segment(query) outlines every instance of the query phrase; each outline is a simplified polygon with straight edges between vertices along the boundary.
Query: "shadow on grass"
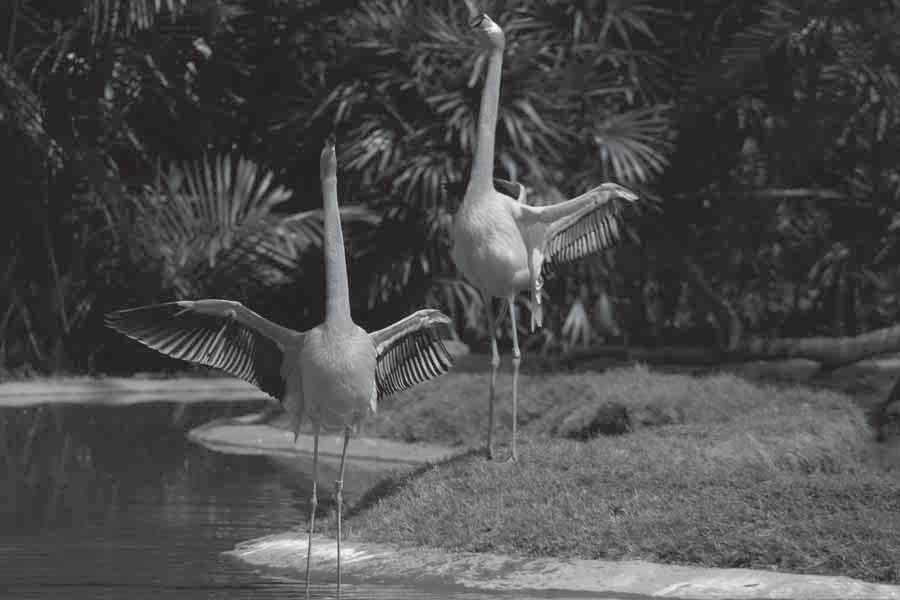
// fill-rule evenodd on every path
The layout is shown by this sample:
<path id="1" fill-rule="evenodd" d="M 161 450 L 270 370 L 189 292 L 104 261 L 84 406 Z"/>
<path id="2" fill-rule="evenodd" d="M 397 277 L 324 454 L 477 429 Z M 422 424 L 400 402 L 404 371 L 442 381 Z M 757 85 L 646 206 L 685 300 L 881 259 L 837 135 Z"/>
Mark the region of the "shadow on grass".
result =
<path id="1" fill-rule="evenodd" d="M 346 510 L 345 517 L 350 518 L 362 513 L 378 504 L 382 500 L 395 495 L 403 490 L 412 482 L 430 470 L 440 467 L 445 467 L 464 462 L 470 458 L 484 453 L 484 448 L 472 448 L 439 461 L 425 463 L 410 471 L 389 475 L 381 479 L 364 493 L 357 502 Z"/>

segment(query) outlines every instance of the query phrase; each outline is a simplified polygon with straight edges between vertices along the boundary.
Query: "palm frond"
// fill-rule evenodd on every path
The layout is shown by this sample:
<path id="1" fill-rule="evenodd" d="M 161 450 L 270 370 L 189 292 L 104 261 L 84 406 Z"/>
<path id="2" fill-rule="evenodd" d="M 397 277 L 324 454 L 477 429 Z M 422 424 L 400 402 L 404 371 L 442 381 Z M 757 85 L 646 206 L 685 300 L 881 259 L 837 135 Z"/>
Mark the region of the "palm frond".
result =
<path id="1" fill-rule="evenodd" d="M 235 297 L 245 297 L 251 292 L 289 284 L 296 281 L 302 275 L 301 266 L 305 253 L 319 249 L 323 246 L 324 216 L 321 208 L 287 216 L 269 215 L 259 221 L 254 228 L 248 227 L 231 245 L 220 250 L 214 263 L 203 262 L 198 264 L 194 275 L 211 289 Z M 351 227 L 359 224 L 368 227 L 376 226 L 379 220 L 376 214 L 364 206 L 344 206 L 340 208 L 342 226 Z"/>
<path id="2" fill-rule="evenodd" d="M 135 199 L 135 230 L 131 236 L 136 252 L 161 262 L 167 277 L 181 293 L 197 292 L 197 287 L 226 285 L 241 290 L 286 283 L 296 277 L 303 252 L 322 245 L 323 218 L 321 209 L 286 215 L 275 214 L 273 209 L 287 200 L 292 192 L 274 183 L 272 172 L 262 171 L 249 159 L 218 155 L 181 167 L 173 165 L 159 173 L 157 184 Z M 369 209 L 353 206 L 341 210 L 345 223 L 374 223 L 378 220 Z"/>
<path id="3" fill-rule="evenodd" d="M 440 307 L 447 312 L 462 331 L 468 329 L 479 331 L 485 327 L 483 320 L 483 299 L 478 290 L 462 279 L 446 277 L 436 277 L 432 281 L 425 299 L 427 305 Z"/>
<path id="4" fill-rule="evenodd" d="M 92 45 L 103 39 L 110 39 L 121 35 L 130 36 L 135 30 L 144 30 L 153 27 L 161 14 L 167 14 L 173 18 L 183 12 L 188 4 L 188 0 L 85 0 L 85 11 L 89 17 L 91 32 L 91 39 Z"/>
<path id="5" fill-rule="evenodd" d="M 736 34 L 732 43 L 723 54 L 722 61 L 731 68 L 731 73 L 735 74 L 754 65 L 780 45 L 790 42 L 793 35 L 810 27 L 809 32 L 822 24 L 802 9 L 799 2 L 777 0 L 771 2 L 761 10 L 762 17 L 759 22 Z M 792 41 L 796 42 L 800 40 L 795 36 Z"/>
<path id="6" fill-rule="evenodd" d="M 561 332 L 564 337 L 564 347 L 568 348 L 578 346 L 587 345 L 591 340 L 594 334 L 590 319 L 584 306 L 584 304 L 580 298 L 576 298 L 569 310 L 564 320 L 562 327 Z"/>
<path id="7" fill-rule="evenodd" d="M 45 125 L 45 113 L 40 100 L 30 87 L 16 72 L 12 65 L 0 58 L 0 102 L 6 105 L 14 117 L 12 121 L 14 125 L 31 143 L 34 147 L 48 162 L 53 170 L 62 169 L 64 157 L 63 149 L 55 139 L 47 132 Z"/>
<path id="8" fill-rule="evenodd" d="M 606 115 L 603 120 L 595 124 L 593 135 L 595 144 L 599 151 L 601 163 L 605 174 L 624 182 L 647 182 L 662 171 L 668 163 L 668 154 L 671 149 L 671 141 L 667 139 L 670 125 L 666 106 L 637 109 L 622 113 Z"/>
<path id="9" fill-rule="evenodd" d="M 653 21 L 661 17 L 672 15 L 669 11 L 659 8 L 657 3 L 650 0 L 631 0 L 626 2 L 606 3 L 606 10 L 602 16 L 603 24 L 602 28 L 598 35 L 603 39 L 614 34 L 618 43 L 629 49 L 637 47 L 645 40 L 656 41 Z"/>

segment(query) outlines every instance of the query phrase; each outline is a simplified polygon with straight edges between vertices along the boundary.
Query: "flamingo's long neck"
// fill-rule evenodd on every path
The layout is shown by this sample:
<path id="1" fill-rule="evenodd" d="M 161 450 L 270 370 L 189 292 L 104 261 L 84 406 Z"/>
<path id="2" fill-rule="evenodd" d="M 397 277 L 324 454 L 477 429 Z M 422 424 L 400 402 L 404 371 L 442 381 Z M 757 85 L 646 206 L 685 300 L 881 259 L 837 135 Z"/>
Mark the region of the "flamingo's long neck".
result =
<path id="1" fill-rule="evenodd" d="M 489 54 L 487 71 L 480 105 L 477 129 L 475 155 L 469 182 L 466 193 L 467 197 L 471 192 L 487 191 L 493 187 L 493 172 L 495 133 L 497 124 L 503 54 L 504 49 L 502 45 L 492 47 Z"/>
<path id="2" fill-rule="evenodd" d="M 321 164 L 321 175 L 324 206 L 324 247 L 326 290 L 326 307 L 325 322 L 330 323 L 340 323 L 351 322 L 349 290 L 344 242 L 341 227 L 337 195 L 336 161 L 333 146 L 323 149 Z"/>

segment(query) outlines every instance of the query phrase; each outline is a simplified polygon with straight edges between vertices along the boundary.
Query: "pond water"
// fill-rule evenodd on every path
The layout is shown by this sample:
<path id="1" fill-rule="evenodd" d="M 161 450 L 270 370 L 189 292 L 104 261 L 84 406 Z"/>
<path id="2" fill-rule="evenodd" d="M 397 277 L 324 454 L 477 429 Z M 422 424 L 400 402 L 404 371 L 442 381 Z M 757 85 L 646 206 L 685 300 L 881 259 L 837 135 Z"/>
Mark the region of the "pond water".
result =
<path id="1" fill-rule="evenodd" d="M 187 440 L 188 430 L 216 417 L 241 414 L 261 409 L 263 402 L 203 403 L 155 402 L 128 406 L 55 404 L 0 409 L 0 599 L 64 598 L 69 599 L 219 598 L 238 599 L 301 598 L 304 590 L 302 576 L 266 573 L 223 554 L 238 542 L 300 526 L 305 521 L 309 479 L 282 461 L 266 457 L 219 454 Z M 400 584 L 378 585 L 346 580 L 342 598 L 467 598 L 612 598 L 608 595 L 579 595 L 542 592 L 532 594 L 472 591 L 461 589 L 425 590 Z M 334 573 L 318 573 L 312 579 L 316 598 L 334 597 Z M 320 511 L 333 509 L 329 491 L 320 485 Z M 344 499 L 351 503 L 360 492 L 348 478 Z"/>

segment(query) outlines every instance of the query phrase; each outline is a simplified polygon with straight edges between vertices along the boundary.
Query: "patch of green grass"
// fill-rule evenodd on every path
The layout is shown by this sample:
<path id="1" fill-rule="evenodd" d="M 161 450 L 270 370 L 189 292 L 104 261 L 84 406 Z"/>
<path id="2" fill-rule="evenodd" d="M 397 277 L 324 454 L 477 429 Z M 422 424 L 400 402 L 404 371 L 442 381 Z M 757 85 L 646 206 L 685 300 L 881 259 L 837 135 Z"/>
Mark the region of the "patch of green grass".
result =
<path id="1" fill-rule="evenodd" d="M 861 408 L 848 396 L 820 389 L 758 385 L 728 374 L 699 377 L 655 373 L 641 367 L 596 374 L 523 376 L 521 383 L 519 463 L 488 462 L 477 452 L 382 483 L 349 512 L 347 531 L 356 539 L 534 556 L 649 560 L 706 566 L 770 568 L 798 572 L 847 575 L 870 580 L 900 583 L 900 474 L 880 468 L 872 458 L 872 435 Z M 448 376 L 400 396 L 368 425 L 367 434 L 481 446 L 487 409 L 487 375 L 461 374 Z M 555 437 L 562 423 L 585 407 L 605 401 L 617 401 L 634 414 L 653 409 L 676 416 L 669 423 L 651 427 L 634 426 L 631 433 L 579 442 Z M 501 442 L 508 438 L 510 402 L 508 374 L 498 382 L 498 428 Z"/>
<path id="2" fill-rule="evenodd" d="M 812 402 L 822 409 L 844 409 L 848 403 L 845 397 L 827 392 L 815 393 L 805 388 L 780 388 L 756 385 L 734 375 L 722 374 L 700 377 L 660 373 L 639 366 L 608 371 L 604 373 L 532 374 L 520 376 L 518 407 L 519 432 L 534 436 L 556 436 L 566 420 L 584 410 L 604 402 L 613 402 L 623 405 L 634 418 L 632 424 L 634 429 L 642 429 L 642 418 L 657 422 L 660 415 L 667 415 L 676 422 L 699 424 L 725 422 L 749 412 L 778 410 L 792 412 L 796 406 Z M 389 398 L 363 427 L 366 435 L 409 441 L 471 445 L 482 443 L 486 432 L 489 374 L 451 373 Z M 502 439 L 511 431 L 511 376 L 505 372 L 498 375 L 495 414 L 497 433 Z M 772 394 L 779 395 L 779 402 L 773 403 Z"/>

